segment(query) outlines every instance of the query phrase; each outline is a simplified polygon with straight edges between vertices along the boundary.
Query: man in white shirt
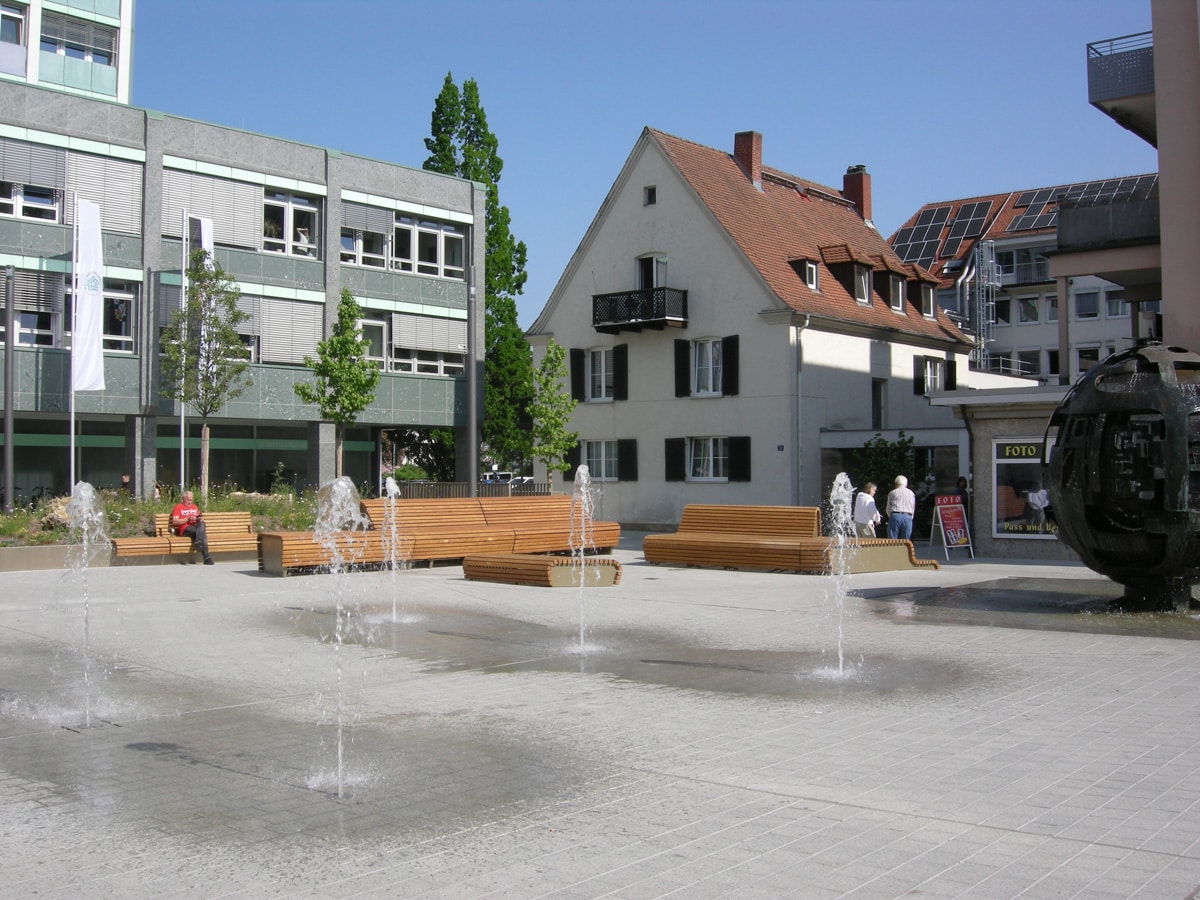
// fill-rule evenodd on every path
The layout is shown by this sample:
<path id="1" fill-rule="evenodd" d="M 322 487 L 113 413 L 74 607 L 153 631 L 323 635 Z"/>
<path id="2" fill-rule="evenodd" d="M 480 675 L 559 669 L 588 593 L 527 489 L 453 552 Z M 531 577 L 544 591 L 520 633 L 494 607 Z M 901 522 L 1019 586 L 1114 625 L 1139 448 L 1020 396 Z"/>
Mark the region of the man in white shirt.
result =
<path id="1" fill-rule="evenodd" d="M 906 476 L 900 475 L 895 478 L 893 490 L 889 493 L 886 504 L 888 537 L 894 539 L 898 538 L 907 540 L 911 539 L 916 502 L 915 494 L 907 487 L 908 482 Z"/>

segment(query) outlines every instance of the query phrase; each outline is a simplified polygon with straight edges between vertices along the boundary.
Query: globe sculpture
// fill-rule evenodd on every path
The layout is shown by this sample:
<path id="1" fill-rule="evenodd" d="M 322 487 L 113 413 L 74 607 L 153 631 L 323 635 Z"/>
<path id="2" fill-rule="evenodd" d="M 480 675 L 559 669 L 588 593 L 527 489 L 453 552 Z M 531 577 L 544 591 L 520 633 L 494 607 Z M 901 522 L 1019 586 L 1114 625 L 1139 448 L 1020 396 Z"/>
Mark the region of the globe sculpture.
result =
<path id="1" fill-rule="evenodd" d="M 1052 415 L 1045 438 L 1050 460 L 1043 455 L 1043 477 L 1058 525 L 1058 535 L 1089 567 L 1123 585 L 1126 592 L 1119 603 L 1124 609 L 1185 611 L 1190 604 L 1192 584 L 1200 580 L 1200 356 L 1184 349 L 1153 344 L 1112 355 L 1080 378 Z"/>

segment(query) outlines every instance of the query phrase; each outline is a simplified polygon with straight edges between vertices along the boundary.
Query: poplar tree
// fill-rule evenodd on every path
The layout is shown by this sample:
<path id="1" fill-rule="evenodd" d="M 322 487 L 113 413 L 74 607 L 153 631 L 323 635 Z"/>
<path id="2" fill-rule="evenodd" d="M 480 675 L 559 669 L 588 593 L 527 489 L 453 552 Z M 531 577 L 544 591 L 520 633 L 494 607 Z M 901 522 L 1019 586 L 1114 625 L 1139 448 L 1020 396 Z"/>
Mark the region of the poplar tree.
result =
<path id="1" fill-rule="evenodd" d="M 304 363 L 315 375 L 315 384 L 299 383 L 294 385 L 295 394 L 304 402 L 318 405 L 322 417 L 335 423 L 335 476 L 343 474 L 343 446 L 345 429 L 354 424 L 358 415 L 373 401 L 380 374 L 379 366 L 366 356 L 370 343 L 362 338 L 358 323 L 362 313 L 361 308 L 348 289 L 343 288 L 337 310 L 337 318 L 332 328 L 330 337 L 317 343 L 317 359 L 305 355 Z"/>
<path id="2" fill-rule="evenodd" d="M 201 418 L 200 477 L 201 498 L 207 499 L 209 483 L 210 418 L 227 403 L 241 395 L 248 384 L 247 374 L 249 352 L 236 327 L 251 317 L 236 306 L 240 292 L 215 259 L 202 249 L 192 252 L 187 273 L 187 293 L 181 308 L 175 311 L 160 334 L 162 387 L 165 395 L 184 404 Z"/>
<path id="3" fill-rule="evenodd" d="M 423 169 L 461 177 L 486 185 L 485 277 L 484 418 L 481 437 L 495 457 L 521 469 L 530 456 L 529 406 L 532 396 L 532 353 L 519 326 L 515 298 L 521 294 L 526 280 L 526 245 L 511 234 L 509 209 L 500 203 L 498 185 L 503 167 L 496 136 L 489 130 L 475 79 L 464 81 L 461 92 L 448 72 L 431 115 L 431 136 L 424 141 L 429 154 Z"/>

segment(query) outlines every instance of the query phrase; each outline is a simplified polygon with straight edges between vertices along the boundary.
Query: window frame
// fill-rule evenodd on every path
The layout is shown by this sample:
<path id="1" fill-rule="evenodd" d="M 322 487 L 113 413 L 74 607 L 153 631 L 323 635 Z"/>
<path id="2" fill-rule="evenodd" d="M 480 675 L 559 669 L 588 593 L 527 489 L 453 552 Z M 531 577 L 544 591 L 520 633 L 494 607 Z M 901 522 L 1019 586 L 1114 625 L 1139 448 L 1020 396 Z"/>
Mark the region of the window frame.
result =
<path id="1" fill-rule="evenodd" d="M 262 251 L 290 256 L 320 259 L 320 239 L 321 199 L 306 195 L 267 187 L 264 191 Z M 268 222 L 272 222 L 281 232 L 276 235 L 269 235 Z M 274 211 L 278 211 L 279 222 L 275 222 Z"/>
<path id="2" fill-rule="evenodd" d="M 368 331 L 373 332 L 377 330 L 380 337 L 379 347 L 380 353 L 376 355 L 370 351 L 375 348 L 369 346 L 363 349 L 363 357 L 376 363 L 381 370 L 387 371 L 391 355 L 389 348 L 389 324 L 388 319 L 368 317 L 357 318 L 356 325 L 356 334 L 359 340 L 372 344 L 371 339 L 368 335 Z"/>
<path id="3" fill-rule="evenodd" d="M 386 263 L 385 267 L 395 271 L 459 281 L 465 281 L 465 260 L 467 229 L 459 224 L 428 218 L 420 218 L 397 212 L 391 227 L 392 237 L 390 248 L 385 246 Z"/>
<path id="4" fill-rule="evenodd" d="M 704 483 L 727 483 L 729 479 L 729 436 L 698 436 L 686 438 L 686 481 Z M 697 473 L 697 469 L 708 470 Z"/>
<path id="5" fill-rule="evenodd" d="M 922 314 L 925 318 L 932 319 L 936 318 L 935 292 L 934 285 L 927 282 L 920 282 L 921 308 Z"/>
<path id="6" fill-rule="evenodd" d="M 871 297 L 871 268 L 854 263 L 851 274 L 853 289 L 853 295 L 856 302 L 862 305 L 869 305 Z"/>
<path id="7" fill-rule="evenodd" d="M 904 312 L 905 291 L 906 281 L 902 276 L 891 274 L 889 277 L 889 298 L 890 306 L 893 311 L 900 312 Z"/>
<path id="8" fill-rule="evenodd" d="M 1018 374 L 1025 376 L 1041 377 L 1041 360 L 1042 352 L 1040 348 L 1038 349 L 1015 350 L 1015 363 L 1017 367 Z M 1029 371 L 1026 371 L 1028 362 L 1030 364 Z"/>
<path id="9" fill-rule="evenodd" d="M 1044 300 L 1046 315 L 1046 323 L 1058 323 L 1059 307 L 1057 294 L 1046 294 Z"/>
<path id="10" fill-rule="evenodd" d="M 811 290 L 819 292 L 819 268 L 816 262 L 812 260 L 803 260 L 805 285 Z"/>
<path id="11" fill-rule="evenodd" d="M 657 204 L 657 198 L 656 185 L 648 185 L 643 187 L 643 206 L 652 206 Z"/>
<path id="12" fill-rule="evenodd" d="M 997 297 L 994 303 L 994 325 L 998 327 L 1007 327 L 1012 325 L 1012 299 L 1006 296 L 1004 297 Z"/>
<path id="13" fill-rule="evenodd" d="M 590 477 L 593 481 L 610 482 L 619 481 L 619 440 L 613 439 L 581 440 L 581 458 L 584 464 L 588 465 Z"/>
<path id="14" fill-rule="evenodd" d="M 130 281 L 104 278 L 102 292 L 102 351 L 106 353 L 117 353 L 131 356 L 136 350 L 134 328 L 139 289 L 139 283 Z M 71 349 L 74 293 L 71 275 L 65 275 L 63 279 L 62 298 L 61 343 L 63 349 Z M 121 331 L 112 330 L 113 323 L 118 323 Z"/>
<path id="15" fill-rule="evenodd" d="M 611 403 L 615 400 L 614 357 L 612 346 L 592 347 L 586 351 L 585 364 L 585 402 L 596 403 Z"/>
<path id="16" fill-rule="evenodd" d="M 1130 315 L 1130 307 L 1129 302 L 1125 300 L 1125 293 L 1124 289 L 1118 288 L 1104 290 L 1104 296 L 1105 318 L 1128 318 Z M 1113 311 L 1114 302 L 1117 306 L 1117 312 Z"/>
<path id="17" fill-rule="evenodd" d="M 702 338 L 691 341 L 691 397 L 723 397 L 724 346 L 722 338 Z"/>
<path id="18" fill-rule="evenodd" d="M 43 11 L 41 19 L 41 33 L 39 37 L 39 48 L 43 52 L 84 61 L 108 67 L 116 67 L 119 42 L 118 29 L 100 23 L 83 20 L 55 12 Z M 67 29 L 84 37 L 83 42 L 71 39 Z"/>
<path id="19" fill-rule="evenodd" d="M 373 268 L 388 268 L 388 237 L 382 233 L 368 230 L 342 227 L 340 234 L 340 260 L 342 264 L 356 265 Z M 367 235 L 379 238 L 379 252 L 367 252 Z M 345 244 L 348 237 L 351 245 Z"/>
<path id="20" fill-rule="evenodd" d="M 1016 296 L 1017 314 L 1017 321 L 1019 325 L 1032 325 L 1039 324 L 1040 320 L 1039 297 L 1035 295 Z M 1031 314 L 1027 311 L 1032 310 Z"/>
<path id="21" fill-rule="evenodd" d="M 27 43 L 27 26 L 25 14 L 27 7 L 22 7 L 5 2 L 0 4 L 0 42 L 25 47 Z M 8 40 L 4 38 L 5 31 L 4 24 L 11 22 L 15 23 L 16 41 Z"/>
<path id="22" fill-rule="evenodd" d="M 1100 344 L 1086 346 L 1077 346 L 1075 355 L 1076 369 L 1079 374 L 1087 371 L 1094 366 L 1099 364 L 1101 357 L 1102 349 Z M 1084 365 L 1086 359 L 1088 365 Z"/>
<path id="23" fill-rule="evenodd" d="M 1100 290 L 1096 288 L 1074 292 L 1073 297 L 1074 317 L 1075 321 L 1094 321 L 1100 319 Z M 1094 305 L 1094 310 L 1085 313 L 1081 312 L 1080 305 L 1081 299 L 1086 297 L 1090 298 Z"/>

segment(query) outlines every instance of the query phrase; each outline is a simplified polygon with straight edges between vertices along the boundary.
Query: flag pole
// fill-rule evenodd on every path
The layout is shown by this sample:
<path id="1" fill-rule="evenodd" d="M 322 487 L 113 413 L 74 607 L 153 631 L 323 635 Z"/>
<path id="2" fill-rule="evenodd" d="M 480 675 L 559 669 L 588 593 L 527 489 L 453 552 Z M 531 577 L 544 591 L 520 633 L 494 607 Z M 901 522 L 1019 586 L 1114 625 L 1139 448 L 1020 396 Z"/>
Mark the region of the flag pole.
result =
<path id="1" fill-rule="evenodd" d="M 181 238 L 181 274 L 180 301 L 181 319 L 180 376 L 184 379 L 186 344 L 184 329 L 186 328 L 187 280 L 189 232 L 189 212 L 185 208 L 182 213 Z M 181 498 L 186 488 L 186 433 L 185 418 L 186 414 L 185 403 L 181 395 L 180 400 L 180 458 L 179 465 L 180 479 L 179 488 Z"/>
<path id="2" fill-rule="evenodd" d="M 72 254 L 72 298 L 71 323 L 72 347 L 69 357 L 68 379 L 69 389 L 69 490 L 73 496 L 76 481 L 75 442 L 75 364 L 79 302 L 80 298 L 78 279 L 79 255 L 79 216 L 77 192 L 73 192 L 71 200 L 73 207 Z"/>

